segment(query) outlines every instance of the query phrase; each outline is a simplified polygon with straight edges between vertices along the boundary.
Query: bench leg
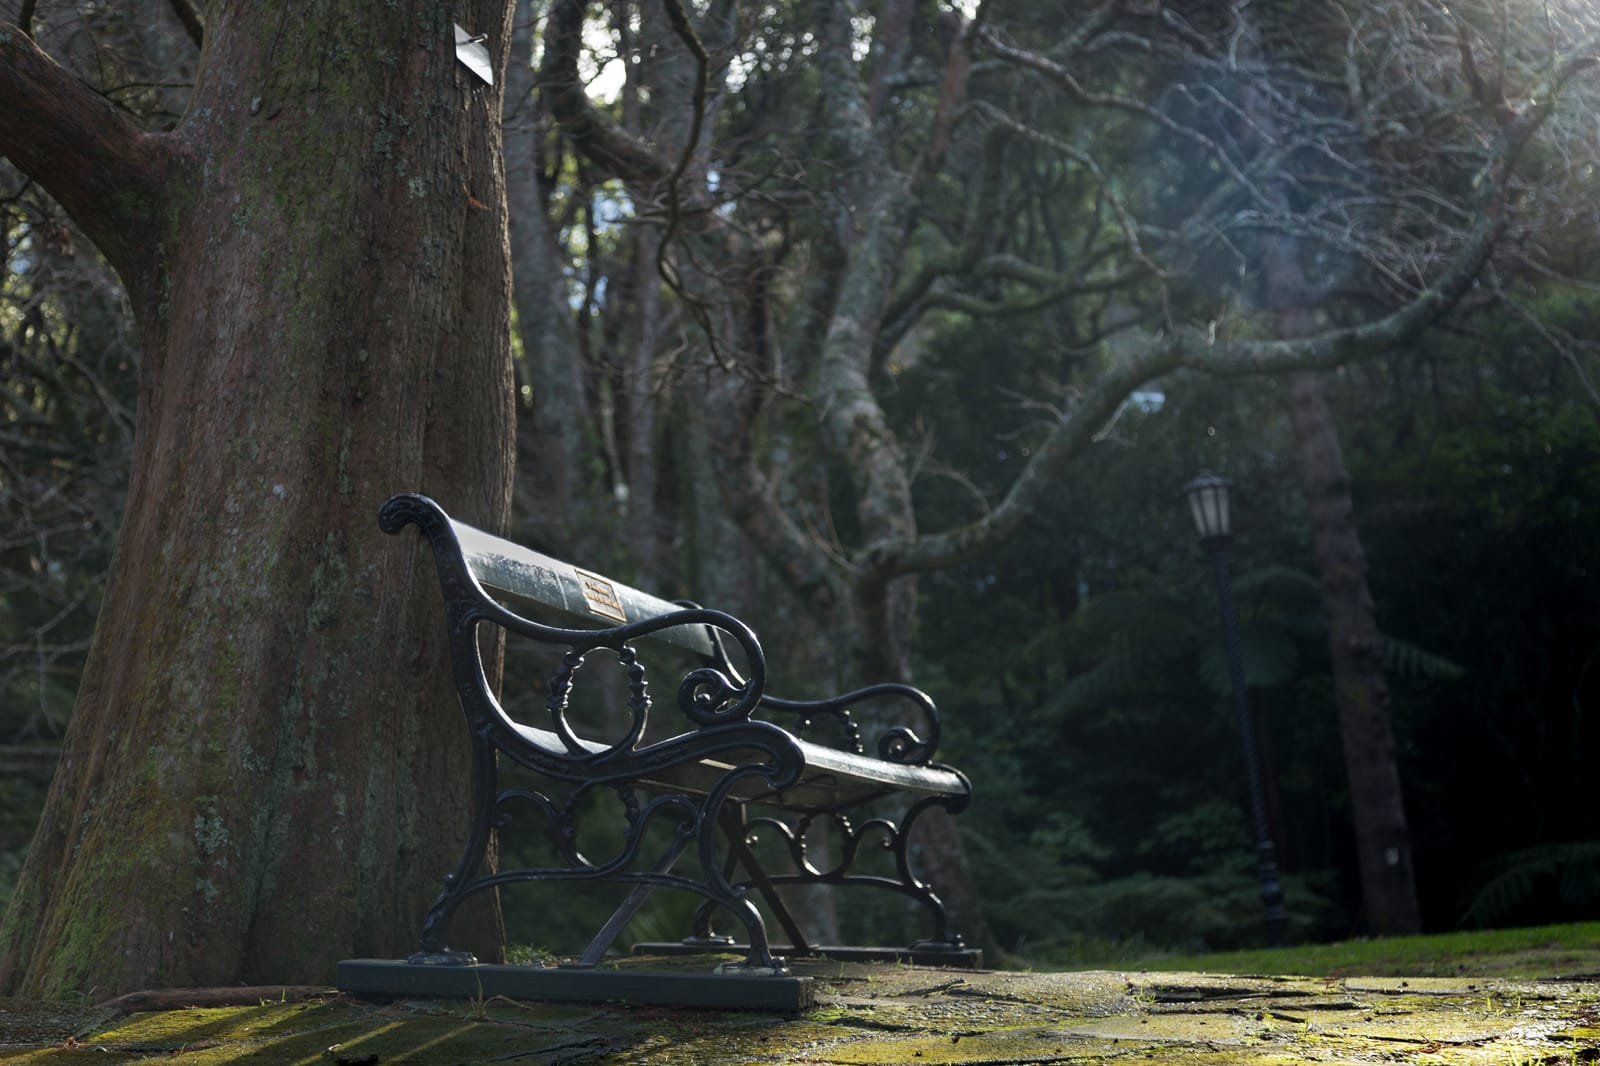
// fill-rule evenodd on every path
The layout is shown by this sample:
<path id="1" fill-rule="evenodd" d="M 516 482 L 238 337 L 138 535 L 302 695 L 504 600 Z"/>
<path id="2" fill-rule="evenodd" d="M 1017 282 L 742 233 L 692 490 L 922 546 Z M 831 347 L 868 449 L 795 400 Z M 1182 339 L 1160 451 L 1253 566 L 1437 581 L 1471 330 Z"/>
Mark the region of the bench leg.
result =
<path id="1" fill-rule="evenodd" d="M 811 954 L 811 948 L 803 932 L 767 874 L 749 847 L 747 823 L 742 804 L 736 816 L 725 820 L 723 828 L 730 847 L 729 863 L 743 866 L 751 883 L 757 889 L 790 939 L 790 943 L 798 954 Z"/>
<path id="2" fill-rule="evenodd" d="M 682 941 L 685 946 L 713 950 L 733 945 L 735 941 L 733 937 L 715 932 L 712 922 L 718 905 L 716 901 L 708 898 L 698 906 L 691 920 L 691 934 Z M 738 867 L 738 857 L 730 850 L 722 867 L 722 880 L 730 882 Z M 742 805 L 736 814 L 732 809 L 723 812 L 722 821 L 725 827 L 730 819 L 737 823 L 743 823 Z"/>
<path id="3" fill-rule="evenodd" d="M 445 887 L 430 908 L 424 920 L 419 950 L 408 960 L 414 963 L 447 964 L 474 964 L 478 961 L 470 952 L 451 950 L 445 942 L 449 924 L 456 910 L 474 888 L 473 880 L 483 864 L 487 852 L 498 788 L 498 769 L 496 751 L 485 738 L 473 732 L 471 739 L 472 761 L 471 807 L 468 837 L 456 870 L 445 877 Z"/>
<path id="4" fill-rule="evenodd" d="M 902 819 L 894 846 L 895 861 L 901 882 L 909 889 L 908 894 L 920 901 L 933 919 L 934 931 L 930 938 L 914 942 L 911 946 L 913 950 L 963 952 L 965 947 L 962 937 L 951 930 L 947 911 L 942 901 L 929 884 L 918 879 L 911 869 L 908 851 L 909 835 L 914 822 L 921 813 L 933 807 L 947 805 L 943 799 L 929 798 L 913 805 Z"/>
<path id="5" fill-rule="evenodd" d="M 656 885 L 648 882 L 642 882 L 635 885 L 623 902 L 591 941 L 575 965 L 579 968 L 591 968 L 597 965 L 606 952 L 636 915 L 655 889 Z M 693 838 L 680 838 L 663 855 L 653 869 L 654 874 L 667 874 Z"/>
<path id="6" fill-rule="evenodd" d="M 757 774 L 768 776 L 766 768 L 752 765 L 729 773 L 706 798 L 698 836 L 701 867 L 710 890 L 704 893 L 710 905 L 702 905 L 696 916 L 696 934 L 702 934 L 707 945 L 725 946 L 729 941 L 715 936 L 710 927 L 710 913 L 716 905 L 724 907 L 745 926 L 749 941 L 745 960 L 734 969 L 783 975 L 788 970 L 783 959 L 773 956 L 762 916 L 747 896 L 747 884 L 733 882 L 732 877 L 744 854 L 743 804 L 731 798 L 733 787 L 741 777 Z M 729 848 L 722 862 L 718 861 L 718 839 L 727 840 Z"/>
<path id="7" fill-rule="evenodd" d="M 723 810 L 721 827 L 729 848 L 722 875 L 730 881 L 741 866 L 749 879 L 740 883 L 754 886 L 760 894 L 783 929 L 797 955 L 809 955 L 812 950 L 801 928 L 749 847 L 747 840 L 747 825 L 744 804 Z M 711 924 L 717 904 L 708 900 L 696 910 L 692 923 L 692 934 L 682 942 L 687 946 L 714 948 L 732 945 L 733 938 L 715 933 Z"/>

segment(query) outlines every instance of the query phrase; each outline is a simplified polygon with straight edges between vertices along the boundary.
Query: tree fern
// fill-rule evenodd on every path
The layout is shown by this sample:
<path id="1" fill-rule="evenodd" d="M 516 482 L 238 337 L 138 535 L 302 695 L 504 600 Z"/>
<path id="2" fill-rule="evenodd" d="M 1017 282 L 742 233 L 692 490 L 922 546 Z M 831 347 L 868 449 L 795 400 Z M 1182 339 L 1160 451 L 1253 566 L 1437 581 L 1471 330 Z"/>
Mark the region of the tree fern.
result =
<path id="1" fill-rule="evenodd" d="M 1152 678 L 1166 677 L 1173 662 L 1187 655 L 1201 635 L 1192 606 L 1177 598 L 1158 594 L 1113 592 L 1096 597 L 1080 607 L 1061 629 L 1066 661 L 1088 662 L 1087 666 L 1067 679 L 1041 709 L 1046 716 L 1064 716 L 1146 688 Z"/>
<path id="2" fill-rule="evenodd" d="M 1571 906 L 1600 905 L 1600 840 L 1545 844 L 1509 853 L 1490 863 L 1491 876 L 1478 887 L 1462 913 L 1461 921 L 1463 925 L 1487 926 L 1535 900 L 1546 886 L 1554 887 L 1562 903 Z"/>
<path id="3" fill-rule="evenodd" d="M 1246 686 L 1252 688 L 1267 688 L 1283 684 L 1295 676 L 1300 662 L 1299 649 L 1291 634 L 1283 627 L 1266 620 L 1240 627 L 1238 634 L 1240 657 Z M 1216 695 L 1225 696 L 1232 692 L 1232 684 L 1225 645 L 1220 636 L 1201 650 L 1198 675 L 1206 688 Z"/>
<path id="4" fill-rule="evenodd" d="M 1236 599 L 1244 603 L 1253 603 L 1260 599 L 1269 599 L 1282 607 L 1317 608 L 1321 599 L 1321 587 L 1316 577 L 1305 571 L 1282 564 L 1271 564 L 1244 571 L 1231 581 Z"/>
<path id="5" fill-rule="evenodd" d="M 1093 666 L 1068 678 L 1041 710 L 1048 716 L 1064 716 L 1124 694 L 1132 688 L 1139 669 L 1139 657 L 1128 634 L 1118 633 L 1112 635 L 1105 651 Z"/>
<path id="6" fill-rule="evenodd" d="M 1145 592 L 1111 592 L 1086 602 L 1058 629 L 1057 638 L 1065 643 L 1064 660 L 1088 663 L 1067 679 L 1042 709 L 1047 716 L 1066 715 L 1141 691 L 1148 691 L 1156 678 L 1171 677 L 1172 666 L 1184 658 L 1194 663 L 1195 676 L 1206 691 L 1224 699 L 1233 691 L 1226 649 L 1217 625 L 1214 604 Z M 1320 609 L 1320 585 L 1314 576 L 1293 567 L 1276 564 L 1247 570 L 1233 581 L 1233 593 L 1240 612 L 1239 649 L 1246 687 L 1262 689 L 1285 685 L 1302 670 L 1303 648 L 1326 641 L 1326 621 Z M 1385 669 L 1393 676 L 1449 681 L 1465 676 L 1462 666 L 1401 639 L 1382 635 Z"/>

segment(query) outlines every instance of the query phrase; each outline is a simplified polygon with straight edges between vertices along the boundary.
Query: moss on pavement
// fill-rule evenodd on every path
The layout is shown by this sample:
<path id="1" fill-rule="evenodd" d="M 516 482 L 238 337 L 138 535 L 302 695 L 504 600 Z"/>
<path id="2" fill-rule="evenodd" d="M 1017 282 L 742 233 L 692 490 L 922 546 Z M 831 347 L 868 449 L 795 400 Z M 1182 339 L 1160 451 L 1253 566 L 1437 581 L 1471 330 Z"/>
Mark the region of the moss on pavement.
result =
<path id="1" fill-rule="evenodd" d="M 29 1066 L 90 1063 L 174 1063 L 191 1066 L 239 1061 L 304 1066 L 509 1062 L 533 1064 L 620 1063 L 994 1064 L 1037 1063 L 1268 1063 L 1569 1064 L 1600 1062 L 1600 984 L 1589 982 L 1447 978 L 1311 978 L 1163 972 L 1042 974 L 939 970 L 863 964 L 818 963 L 798 967 L 824 984 L 819 1008 L 797 1016 L 594 1005 L 414 1000 L 372 1005 L 338 997 L 127 1014 L 105 1009 L 0 999 L 0 1061 Z"/>

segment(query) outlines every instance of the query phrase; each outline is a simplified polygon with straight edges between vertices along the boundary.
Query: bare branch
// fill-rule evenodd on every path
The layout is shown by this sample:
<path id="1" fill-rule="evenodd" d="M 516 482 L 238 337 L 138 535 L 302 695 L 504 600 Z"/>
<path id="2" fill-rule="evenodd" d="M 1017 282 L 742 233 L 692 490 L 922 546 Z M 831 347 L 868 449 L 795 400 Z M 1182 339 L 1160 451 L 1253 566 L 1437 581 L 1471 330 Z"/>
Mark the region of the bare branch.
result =
<path id="1" fill-rule="evenodd" d="M 987 102 L 980 102 L 979 106 L 990 119 L 1013 134 L 1057 152 L 1078 163 L 1088 171 L 1102 191 L 1123 233 L 1129 253 L 1156 278 L 1165 276 L 1165 271 L 1148 257 L 1142 245 L 1138 225 L 1115 186 L 1099 163 L 1094 157 L 1059 138 L 1027 126 Z"/>
<path id="2" fill-rule="evenodd" d="M 1171 133 L 1198 145 L 1225 170 L 1241 189 L 1246 190 L 1264 206 L 1266 202 L 1264 194 L 1241 170 L 1230 154 L 1213 139 L 1200 131 L 1175 120 L 1156 107 L 1144 101 L 1120 94 L 1092 92 L 1085 88 L 1069 69 L 1047 57 L 1006 43 L 991 31 L 979 34 L 979 40 L 987 50 L 1005 60 L 1043 75 L 1066 90 L 1075 98 L 1088 105 L 1126 111 L 1140 116 Z"/>
<path id="3" fill-rule="evenodd" d="M 1497 294 L 1507 307 L 1545 341 L 1548 346 L 1559 355 L 1572 371 L 1579 385 L 1581 397 L 1596 417 L 1600 419 L 1600 392 L 1584 365 L 1578 350 L 1582 342 L 1562 331 L 1558 331 L 1544 322 L 1528 307 L 1505 291 L 1496 281 L 1495 287 Z M 1592 350 L 1595 346 L 1591 343 L 1586 346 Z"/>
<path id="4" fill-rule="evenodd" d="M 993 239 L 993 220 L 1003 200 L 994 192 L 1001 179 L 1004 142 L 1001 130 L 993 130 L 984 138 L 983 161 L 977 186 L 967 196 L 967 207 L 963 221 L 961 245 L 945 255 L 927 257 L 914 277 L 890 297 L 883 313 L 883 321 L 892 324 L 892 337 L 879 345 L 880 351 L 890 346 L 913 322 L 912 310 L 922 304 L 932 285 L 941 277 L 970 269 L 982 255 L 986 242 Z"/>
<path id="5" fill-rule="evenodd" d="M 666 181 L 668 222 L 658 250 L 657 268 L 664 280 L 675 289 L 679 288 L 667 268 L 665 255 L 680 222 L 680 197 L 679 184 L 691 164 L 699 144 L 705 113 L 709 56 L 704 46 L 690 24 L 681 0 L 663 0 L 674 31 L 695 58 L 695 69 L 690 126 L 680 158 Z"/>
<path id="6" fill-rule="evenodd" d="M 749 430 L 756 410 L 741 382 L 725 377 L 713 383 L 704 401 L 711 407 L 712 417 L 706 421 L 714 437 L 713 460 L 723 482 L 721 496 L 740 529 L 753 541 L 765 559 L 781 573 L 787 585 L 806 600 L 819 618 L 827 618 L 832 611 L 850 601 L 843 569 L 825 541 L 812 535 L 789 515 L 777 497 L 773 484 L 761 471 L 753 447 L 756 436 Z"/>
<path id="7" fill-rule="evenodd" d="M 1037 449 L 999 503 L 979 520 L 957 529 L 894 543 L 883 542 L 875 546 L 865 561 L 886 576 L 945 568 L 970 559 L 1014 533 L 1029 516 L 1070 460 L 1085 448 L 1136 387 L 1181 366 L 1181 348 L 1166 338 L 1121 358 L 1092 382 Z"/>

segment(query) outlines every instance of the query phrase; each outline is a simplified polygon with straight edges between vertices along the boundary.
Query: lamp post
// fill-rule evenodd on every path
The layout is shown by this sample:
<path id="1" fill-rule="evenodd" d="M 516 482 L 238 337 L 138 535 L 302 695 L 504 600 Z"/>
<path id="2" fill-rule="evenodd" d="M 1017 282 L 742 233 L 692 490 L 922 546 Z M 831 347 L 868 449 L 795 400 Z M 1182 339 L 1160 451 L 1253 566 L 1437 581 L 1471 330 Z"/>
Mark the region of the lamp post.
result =
<path id="1" fill-rule="evenodd" d="M 1260 776 L 1227 567 L 1227 551 L 1231 540 L 1230 481 L 1204 471 L 1184 487 L 1201 542 L 1213 564 L 1218 591 L 1227 657 L 1251 800 L 1267 938 L 1269 945 L 1278 946 L 1286 942 L 1287 921 L 1273 844 L 1268 831 Z"/>

